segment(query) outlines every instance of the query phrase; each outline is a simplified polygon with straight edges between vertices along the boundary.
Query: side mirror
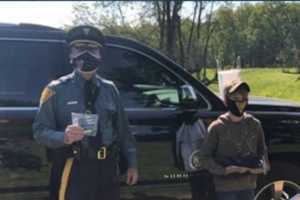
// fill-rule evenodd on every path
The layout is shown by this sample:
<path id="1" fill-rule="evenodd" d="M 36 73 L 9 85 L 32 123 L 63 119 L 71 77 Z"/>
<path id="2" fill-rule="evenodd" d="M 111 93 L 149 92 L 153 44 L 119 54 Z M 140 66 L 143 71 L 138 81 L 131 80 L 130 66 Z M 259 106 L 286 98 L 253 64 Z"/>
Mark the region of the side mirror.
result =
<path id="1" fill-rule="evenodd" d="M 180 100 L 183 101 L 196 101 L 197 99 L 197 97 L 195 91 L 191 85 L 182 85 L 180 88 Z"/>
<path id="2" fill-rule="evenodd" d="M 197 103 L 197 98 L 196 93 L 194 89 L 191 85 L 183 85 L 180 87 L 179 94 L 179 98 L 181 106 L 187 108 L 194 108 Z"/>

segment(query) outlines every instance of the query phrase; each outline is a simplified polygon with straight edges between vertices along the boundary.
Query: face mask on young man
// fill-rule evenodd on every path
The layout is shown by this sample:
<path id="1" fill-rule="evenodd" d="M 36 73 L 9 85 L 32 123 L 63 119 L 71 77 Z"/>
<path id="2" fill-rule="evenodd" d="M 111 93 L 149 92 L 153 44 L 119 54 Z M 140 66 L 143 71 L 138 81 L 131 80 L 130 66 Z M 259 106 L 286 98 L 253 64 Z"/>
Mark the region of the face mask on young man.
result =
<path id="1" fill-rule="evenodd" d="M 71 51 L 70 56 L 71 62 L 74 68 L 83 72 L 89 72 L 94 71 L 94 70 L 99 68 L 101 64 L 102 60 L 102 58 L 100 52 L 100 47 L 94 44 L 86 43 L 76 43 L 71 46 Z"/>
<path id="2" fill-rule="evenodd" d="M 236 116 L 240 117 L 244 114 L 246 107 L 248 104 L 248 93 L 250 92 L 243 90 L 239 90 L 235 92 L 231 94 L 230 94 L 226 97 L 227 107 L 228 111 L 229 111 Z"/>

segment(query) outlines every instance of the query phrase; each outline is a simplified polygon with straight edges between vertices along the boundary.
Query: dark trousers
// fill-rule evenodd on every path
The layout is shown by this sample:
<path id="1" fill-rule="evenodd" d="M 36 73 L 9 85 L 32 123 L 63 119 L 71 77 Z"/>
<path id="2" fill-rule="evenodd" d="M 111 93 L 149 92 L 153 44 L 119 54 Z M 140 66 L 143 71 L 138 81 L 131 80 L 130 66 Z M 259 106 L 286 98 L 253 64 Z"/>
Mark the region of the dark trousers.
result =
<path id="1" fill-rule="evenodd" d="M 81 161 L 76 160 L 74 161 L 66 193 L 66 197 L 65 200 L 120 200 L 120 190 L 119 179 L 117 171 L 118 170 L 116 161 L 112 159 L 108 159 L 100 161 L 96 160 L 79 160 Z"/>
<path id="2" fill-rule="evenodd" d="M 192 200 L 214 200 L 216 199 L 215 196 L 214 188 L 212 175 L 207 171 L 205 170 L 201 170 L 201 171 L 189 173 L 189 179 L 191 190 L 192 196 Z"/>

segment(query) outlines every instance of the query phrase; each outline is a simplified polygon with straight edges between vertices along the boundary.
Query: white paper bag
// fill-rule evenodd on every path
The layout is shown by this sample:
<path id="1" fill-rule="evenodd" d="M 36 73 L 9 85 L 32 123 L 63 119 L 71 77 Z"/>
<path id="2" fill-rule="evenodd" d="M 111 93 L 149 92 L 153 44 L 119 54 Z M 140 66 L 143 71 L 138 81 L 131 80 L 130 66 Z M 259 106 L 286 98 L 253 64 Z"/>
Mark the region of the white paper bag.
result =
<path id="1" fill-rule="evenodd" d="M 227 84 L 233 81 L 241 81 L 240 73 L 240 69 L 232 69 L 228 70 L 218 71 L 218 80 L 220 96 L 221 97 L 224 99 L 224 88 L 226 85 Z"/>

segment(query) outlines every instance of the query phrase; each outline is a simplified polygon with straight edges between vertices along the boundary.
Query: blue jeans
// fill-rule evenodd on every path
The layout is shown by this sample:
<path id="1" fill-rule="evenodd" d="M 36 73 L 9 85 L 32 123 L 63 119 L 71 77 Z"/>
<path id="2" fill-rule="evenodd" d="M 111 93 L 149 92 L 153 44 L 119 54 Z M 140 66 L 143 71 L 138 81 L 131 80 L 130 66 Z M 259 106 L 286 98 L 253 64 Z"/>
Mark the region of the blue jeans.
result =
<path id="1" fill-rule="evenodd" d="M 255 196 L 254 190 L 240 190 L 242 191 L 237 191 L 221 192 L 217 192 L 217 194 L 218 200 L 253 200 Z"/>

